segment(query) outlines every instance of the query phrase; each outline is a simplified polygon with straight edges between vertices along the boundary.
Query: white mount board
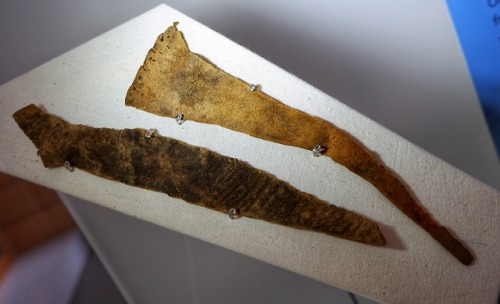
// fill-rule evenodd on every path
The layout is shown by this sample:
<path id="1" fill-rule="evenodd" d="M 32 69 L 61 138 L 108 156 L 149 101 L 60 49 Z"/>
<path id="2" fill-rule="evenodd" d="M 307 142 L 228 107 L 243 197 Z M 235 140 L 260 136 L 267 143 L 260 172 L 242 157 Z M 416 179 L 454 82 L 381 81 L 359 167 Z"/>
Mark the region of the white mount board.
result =
<path id="1" fill-rule="evenodd" d="M 500 196 L 498 192 L 459 171 L 300 80 L 189 18 L 165 6 L 161 6 L 75 49 L 0 87 L 1 122 L 0 145 L 0 170 L 50 187 L 119 211 L 230 249 L 383 302 L 475 302 L 492 302 L 496 300 L 500 280 L 499 245 L 495 242 L 500 230 Z M 99 127 L 130 128 L 157 128 L 160 134 L 175 138 L 244 160 L 277 176 L 303 191 L 311 193 L 327 201 L 360 213 L 380 223 L 389 242 L 386 248 L 378 248 L 304 231 L 300 231 L 245 218 L 231 222 L 226 215 L 185 203 L 162 194 L 130 187 L 95 177 L 78 170 L 70 174 L 66 169 L 48 170 L 43 167 L 34 146 L 10 117 L 18 109 L 32 102 L 69 121 Z M 442 224 L 450 228 L 474 253 L 477 259 L 471 267 L 463 266 L 430 237 L 394 207 L 368 183 L 327 158 L 313 158 L 309 151 L 270 143 L 215 126 L 188 122 L 179 127 L 173 119 L 163 118 L 124 106 L 125 93 L 144 57 L 158 35 L 176 20 L 192 51 L 199 53 L 226 71 L 250 83 L 258 83 L 266 93 L 291 106 L 328 120 L 357 138 L 405 181 L 422 204 Z"/>

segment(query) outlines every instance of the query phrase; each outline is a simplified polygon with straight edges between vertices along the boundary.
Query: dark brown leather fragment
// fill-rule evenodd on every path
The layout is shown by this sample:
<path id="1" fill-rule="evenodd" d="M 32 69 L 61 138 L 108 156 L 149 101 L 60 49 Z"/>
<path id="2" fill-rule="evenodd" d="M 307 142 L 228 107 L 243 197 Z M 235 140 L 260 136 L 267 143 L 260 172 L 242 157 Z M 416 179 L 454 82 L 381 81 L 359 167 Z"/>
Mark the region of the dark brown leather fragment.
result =
<path id="1" fill-rule="evenodd" d="M 427 211 L 423 209 L 400 180 L 359 143 L 349 135 L 326 121 L 292 108 L 258 90 L 249 90 L 249 84 L 219 69 L 201 56 L 190 51 L 182 34 L 174 24 L 159 36 L 154 46 L 148 53 L 126 95 L 125 104 L 162 116 L 174 117 L 178 114 L 183 114 L 186 119 L 204 123 L 215 124 L 259 138 L 281 144 L 294 146 L 310 150 L 316 145 L 326 147 L 325 154 L 337 162 L 368 181 L 405 214 L 426 231 L 462 263 L 467 265 L 471 264 L 473 258 L 470 252 L 444 227 L 434 220 Z"/>
<path id="2" fill-rule="evenodd" d="M 222 212 L 227 214 L 231 208 L 235 208 L 241 215 L 295 228 L 310 230 L 359 242 L 377 245 L 385 245 L 385 240 L 376 223 L 349 211 L 324 202 L 309 194 L 300 191 L 273 176 L 242 161 L 221 155 L 203 148 L 191 146 L 180 141 L 156 135 L 150 138 L 145 137 L 147 131 L 143 129 L 132 129 L 118 130 L 70 124 L 55 116 L 45 113 L 33 104 L 15 112 L 13 117 L 20 127 L 36 146 L 44 165 L 50 168 L 62 167 L 67 160 L 73 166 L 95 175 L 134 186 L 165 193 L 172 197 L 183 199 L 187 202 Z"/>

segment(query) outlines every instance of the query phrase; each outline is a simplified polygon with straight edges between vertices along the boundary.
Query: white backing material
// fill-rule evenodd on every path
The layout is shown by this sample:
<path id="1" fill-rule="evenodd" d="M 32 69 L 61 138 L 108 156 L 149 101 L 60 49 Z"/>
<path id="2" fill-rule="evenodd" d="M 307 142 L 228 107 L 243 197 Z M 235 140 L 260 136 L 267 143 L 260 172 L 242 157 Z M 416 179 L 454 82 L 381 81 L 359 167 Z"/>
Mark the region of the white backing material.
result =
<path id="1" fill-rule="evenodd" d="M 500 246 L 497 240 L 500 230 L 500 193 L 454 168 L 295 77 L 193 20 L 168 7 L 163 5 L 54 59 L 30 72 L 0 87 L 0 170 L 73 195 L 162 226 L 227 248 L 316 279 L 385 302 L 494 302 L 498 294 L 500 277 Z M 374 247 L 306 231 L 301 231 L 246 218 L 231 221 L 227 215 L 189 204 L 164 194 L 131 187 L 99 178 L 78 170 L 72 173 L 63 168 L 49 170 L 44 168 L 34 146 L 10 117 L 17 110 L 30 103 L 35 103 L 70 122 L 99 127 L 126 128 L 157 128 L 160 135 L 171 137 L 249 162 L 253 166 L 267 171 L 303 191 L 366 216 L 378 222 L 388 241 L 387 247 Z M 172 119 L 153 115 L 124 105 L 125 94 L 146 54 L 158 35 L 175 21 L 180 21 L 178 27 L 183 33 L 191 50 L 202 55 L 222 69 L 249 83 L 259 83 L 264 92 L 293 107 L 322 118 L 350 133 L 372 151 L 405 182 L 424 207 L 442 224 L 448 227 L 477 257 L 472 267 L 463 266 L 426 233 L 398 210 L 367 182 L 326 157 L 315 158 L 310 151 L 271 143 L 216 126 L 194 123 L 189 120 L 180 126 Z"/>

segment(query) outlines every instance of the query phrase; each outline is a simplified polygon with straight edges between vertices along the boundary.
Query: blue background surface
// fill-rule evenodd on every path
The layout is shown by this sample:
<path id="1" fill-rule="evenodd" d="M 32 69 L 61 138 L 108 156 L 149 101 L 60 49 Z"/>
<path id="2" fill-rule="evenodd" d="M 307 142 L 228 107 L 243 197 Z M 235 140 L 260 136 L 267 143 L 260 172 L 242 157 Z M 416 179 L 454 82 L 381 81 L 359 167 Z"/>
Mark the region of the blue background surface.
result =
<path id="1" fill-rule="evenodd" d="M 447 0 L 448 7 L 468 65 L 480 103 L 496 146 L 497 152 L 500 156 L 500 0 L 483 0 L 479 1 L 459 0 Z"/>

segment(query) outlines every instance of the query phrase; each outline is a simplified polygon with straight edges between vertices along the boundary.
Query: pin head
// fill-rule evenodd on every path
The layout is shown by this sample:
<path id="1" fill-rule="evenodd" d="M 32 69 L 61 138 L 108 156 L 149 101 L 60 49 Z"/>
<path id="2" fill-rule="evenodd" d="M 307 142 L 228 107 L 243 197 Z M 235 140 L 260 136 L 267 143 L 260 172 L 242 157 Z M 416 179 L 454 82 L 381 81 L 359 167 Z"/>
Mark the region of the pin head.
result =
<path id="1" fill-rule="evenodd" d="M 63 165 L 68 171 L 72 172 L 74 171 L 74 167 L 71 165 L 69 161 L 65 161 Z"/>
<path id="2" fill-rule="evenodd" d="M 231 219 L 235 219 L 239 218 L 239 211 L 235 208 L 230 208 L 228 213 L 230 218 Z"/>
<path id="3" fill-rule="evenodd" d="M 252 92 L 256 91 L 258 89 L 258 85 L 254 84 L 250 84 L 248 88 L 249 91 Z"/>
<path id="4" fill-rule="evenodd" d="M 185 122 L 184 117 L 184 115 L 179 113 L 180 114 L 177 114 L 175 119 L 178 125 L 180 125 L 184 123 Z"/>
<path id="5" fill-rule="evenodd" d="M 145 137 L 145 138 L 149 139 L 149 138 L 153 137 L 155 132 L 156 132 L 156 129 L 150 129 L 146 132 Z"/>
<path id="6" fill-rule="evenodd" d="M 326 147 L 324 146 L 319 145 L 315 145 L 312 151 L 314 157 L 318 157 L 324 154 L 326 150 Z"/>

